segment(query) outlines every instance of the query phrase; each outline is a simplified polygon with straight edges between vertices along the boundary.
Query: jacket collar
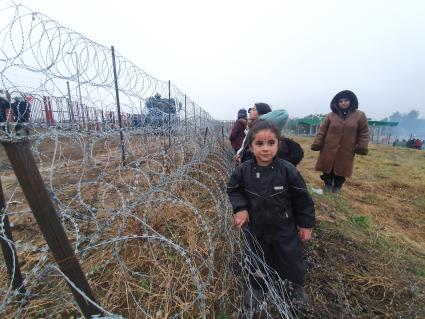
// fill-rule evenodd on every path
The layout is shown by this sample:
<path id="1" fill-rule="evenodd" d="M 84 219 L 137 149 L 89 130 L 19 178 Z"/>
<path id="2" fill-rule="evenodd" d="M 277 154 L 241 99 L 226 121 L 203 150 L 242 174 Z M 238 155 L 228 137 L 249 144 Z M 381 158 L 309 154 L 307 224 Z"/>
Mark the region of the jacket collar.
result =
<path id="1" fill-rule="evenodd" d="M 341 118 L 346 119 L 350 117 L 356 110 L 357 109 L 352 108 L 348 109 L 348 112 L 344 118 L 344 116 L 342 110 L 340 110 L 339 107 L 337 112 L 334 112 L 339 115 Z"/>
<path id="2" fill-rule="evenodd" d="M 258 165 L 257 161 L 256 160 L 255 155 L 253 158 L 253 166 L 254 170 L 257 170 L 266 169 L 270 167 L 272 168 L 276 167 L 277 163 L 277 154 L 272 161 L 268 166 L 262 166 Z"/>

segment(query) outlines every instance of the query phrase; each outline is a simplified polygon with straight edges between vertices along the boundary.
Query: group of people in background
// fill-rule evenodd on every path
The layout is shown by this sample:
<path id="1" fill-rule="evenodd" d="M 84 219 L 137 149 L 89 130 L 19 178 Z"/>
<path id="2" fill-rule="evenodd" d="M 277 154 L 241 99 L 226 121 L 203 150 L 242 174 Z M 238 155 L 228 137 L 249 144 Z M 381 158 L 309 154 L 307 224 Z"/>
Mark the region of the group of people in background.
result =
<path id="1" fill-rule="evenodd" d="M 26 135 L 29 135 L 29 128 L 23 123 L 28 123 L 30 118 L 30 105 L 24 96 L 18 94 L 11 99 L 7 96 L 6 92 L 0 90 L 0 120 L 1 130 L 6 131 L 8 130 L 7 124 L 8 120 L 8 115 L 7 111 L 12 109 L 13 122 L 17 123 L 16 124 L 15 129 L 16 135 L 20 135 L 21 128 L 25 128 Z"/>
<path id="2" fill-rule="evenodd" d="M 250 248 L 246 253 L 248 260 L 263 260 L 263 266 L 252 266 L 259 263 L 250 262 L 248 268 L 250 285 L 244 295 L 244 303 L 246 307 L 259 305 L 267 288 L 266 281 L 277 279 L 270 269 L 277 273 L 278 277 L 291 285 L 293 301 L 303 304 L 308 303 L 308 295 L 304 287 L 306 268 L 302 255 L 302 243 L 310 239 L 315 222 L 314 203 L 301 174 L 296 168 L 303 158 L 304 154 L 302 147 L 292 139 L 282 136 L 282 130 L 289 116 L 285 110 L 273 110 L 267 103 L 257 103 L 247 110 L 239 110 L 237 119 L 233 127 L 229 138 L 235 154 L 236 167 L 228 183 L 227 190 L 234 214 L 235 226 L 243 230 Z M 331 111 L 324 120 L 311 146 L 311 150 L 320 152 L 315 167 L 321 174 L 325 192 L 339 193 L 346 179 L 352 175 L 355 154 L 367 155 L 369 138 L 367 117 L 364 112 L 358 110 L 358 99 L 353 92 L 346 90 L 335 95 L 330 104 Z"/>
<path id="3" fill-rule="evenodd" d="M 393 142 L 393 146 L 405 147 L 409 148 L 418 149 L 425 149 L 425 140 L 421 140 L 416 138 L 413 136 L 412 136 L 407 140 L 403 139 L 401 142 L 399 139 L 397 139 Z"/>

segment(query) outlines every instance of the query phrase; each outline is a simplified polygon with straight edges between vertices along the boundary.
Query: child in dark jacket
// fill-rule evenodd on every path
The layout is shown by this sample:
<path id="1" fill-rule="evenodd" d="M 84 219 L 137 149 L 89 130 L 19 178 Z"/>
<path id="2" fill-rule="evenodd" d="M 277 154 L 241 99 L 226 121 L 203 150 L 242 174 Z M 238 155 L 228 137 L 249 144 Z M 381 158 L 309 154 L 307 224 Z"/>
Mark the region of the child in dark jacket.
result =
<path id="1" fill-rule="evenodd" d="M 265 264 L 275 270 L 281 279 L 286 279 L 293 283 L 295 288 L 294 294 L 297 298 L 309 300 L 303 287 L 306 268 L 302 253 L 302 242 L 310 239 L 315 220 L 314 204 L 302 177 L 295 167 L 290 163 L 277 157 L 279 136 L 279 131 L 272 123 L 259 119 L 250 130 L 247 137 L 250 142 L 250 149 L 255 157 L 238 166 L 233 173 L 228 184 L 227 190 L 233 209 L 235 220 L 235 225 L 239 228 L 243 227 L 247 235 L 251 253 L 256 252 L 257 258 L 261 258 Z M 256 270 L 252 270 L 250 278 L 251 289 L 256 298 L 264 287 L 260 279 L 255 277 Z M 258 254 L 258 248 L 253 246 L 255 241 L 262 251 Z M 264 272 L 266 267 L 259 271 Z"/>

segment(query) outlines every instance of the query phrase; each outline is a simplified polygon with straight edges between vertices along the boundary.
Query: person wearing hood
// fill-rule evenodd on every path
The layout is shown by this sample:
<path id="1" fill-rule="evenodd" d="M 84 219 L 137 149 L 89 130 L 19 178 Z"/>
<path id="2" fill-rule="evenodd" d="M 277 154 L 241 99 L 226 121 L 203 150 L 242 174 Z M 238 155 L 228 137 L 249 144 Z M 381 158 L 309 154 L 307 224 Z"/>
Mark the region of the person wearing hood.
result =
<path id="1" fill-rule="evenodd" d="M 354 154 L 367 155 L 369 138 L 368 121 L 364 112 L 358 110 L 358 100 L 355 94 L 347 90 L 338 93 L 332 100 L 330 106 L 332 112 L 327 115 L 323 123 L 322 123 L 311 147 L 312 151 L 320 151 L 319 157 L 316 163 L 315 170 L 323 173 L 321 177 L 325 184 L 324 191 L 329 192 L 339 193 L 347 177 L 351 177 L 353 169 Z"/>
<path id="2" fill-rule="evenodd" d="M 241 147 L 245 137 L 245 130 L 247 126 L 247 111 L 244 109 L 239 109 L 237 119 L 232 128 L 231 135 L 230 133 L 229 139 L 234 150 L 236 155 L 236 153 Z"/>

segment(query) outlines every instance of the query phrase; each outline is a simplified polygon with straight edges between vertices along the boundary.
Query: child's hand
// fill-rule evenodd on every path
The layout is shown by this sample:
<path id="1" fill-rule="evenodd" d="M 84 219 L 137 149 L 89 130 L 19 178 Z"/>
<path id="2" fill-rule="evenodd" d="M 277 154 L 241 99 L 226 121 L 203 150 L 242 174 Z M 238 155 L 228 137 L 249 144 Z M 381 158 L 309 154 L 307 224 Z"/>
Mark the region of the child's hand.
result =
<path id="1" fill-rule="evenodd" d="M 238 212 L 235 214 L 235 226 L 239 228 L 242 228 L 248 221 L 249 223 L 249 215 L 247 210 L 243 210 Z"/>
<path id="2" fill-rule="evenodd" d="M 312 229 L 310 228 L 305 228 L 299 227 L 298 230 L 298 234 L 302 242 L 306 241 L 311 239 L 312 233 Z"/>
<path id="3" fill-rule="evenodd" d="M 240 155 L 236 155 L 234 158 L 235 162 L 238 164 L 240 164 L 241 159 Z"/>

